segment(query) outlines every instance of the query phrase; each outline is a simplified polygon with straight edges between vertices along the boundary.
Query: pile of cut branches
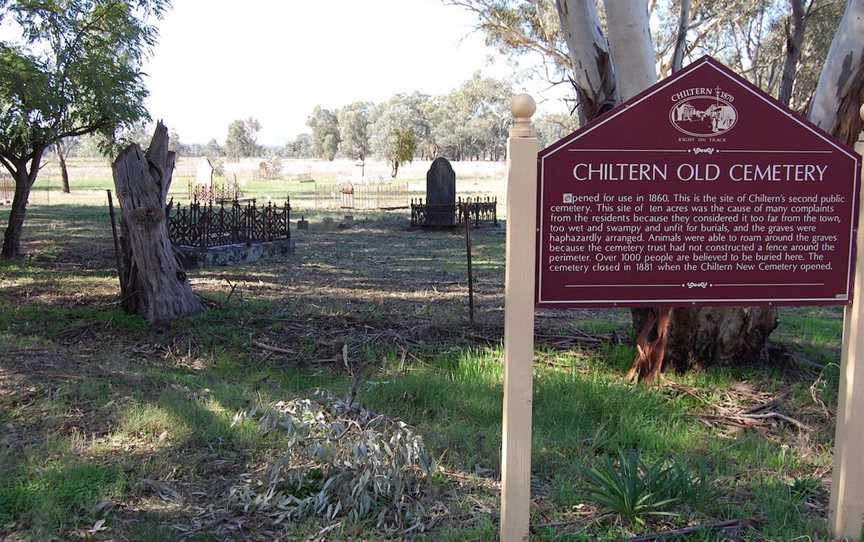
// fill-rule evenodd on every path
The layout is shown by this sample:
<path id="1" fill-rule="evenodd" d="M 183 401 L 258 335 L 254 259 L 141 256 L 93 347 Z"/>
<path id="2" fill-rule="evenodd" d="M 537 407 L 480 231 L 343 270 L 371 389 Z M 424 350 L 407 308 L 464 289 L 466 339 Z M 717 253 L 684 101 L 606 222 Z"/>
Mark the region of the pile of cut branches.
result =
<path id="1" fill-rule="evenodd" d="M 423 499 L 432 469 L 432 462 L 421 437 L 403 422 L 379 414 L 319 392 L 313 399 L 301 399 L 258 406 L 237 416 L 235 424 L 246 418 L 256 420 L 259 428 L 266 433 L 278 431 L 288 436 L 285 454 L 256 473 L 247 474 L 230 490 L 229 501 L 245 513 L 265 517 L 273 526 L 317 516 L 329 520 L 343 518 L 350 522 L 374 520 L 376 528 L 393 533 L 420 526 L 424 515 Z"/>

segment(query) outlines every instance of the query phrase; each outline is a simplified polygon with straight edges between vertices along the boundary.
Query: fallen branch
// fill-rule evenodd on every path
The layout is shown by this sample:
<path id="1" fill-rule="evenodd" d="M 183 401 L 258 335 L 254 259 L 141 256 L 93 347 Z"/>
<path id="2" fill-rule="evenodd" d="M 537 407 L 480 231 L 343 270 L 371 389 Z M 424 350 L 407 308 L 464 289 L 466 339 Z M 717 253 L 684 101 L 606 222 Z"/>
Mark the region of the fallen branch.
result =
<path id="1" fill-rule="evenodd" d="M 743 413 L 723 414 L 699 414 L 698 417 L 704 421 L 712 420 L 729 425 L 733 425 L 746 428 L 751 427 L 757 423 L 756 420 L 761 420 L 775 418 L 782 420 L 794 426 L 803 431 L 811 431 L 808 426 L 797 420 L 786 415 L 772 411 L 771 412 L 754 414 Z"/>
<path id="2" fill-rule="evenodd" d="M 252 341 L 253 345 L 265 350 L 278 353 L 293 355 L 295 352 L 291 350 L 274 346 L 264 343 L 257 341 Z"/>
<path id="3" fill-rule="evenodd" d="M 778 418 L 797 427 L 802 430 L 809 431 L 809 427 L 798 420 L 777 412 L 771 411 L 771 412 L 756 414 L 750 414 L 744 413 L 738 414 L 739 417 L 757 419 Z"/>
<path id="4" fill-rule="evenodd" d="M 638 536 L 626 539 L 626 542 L 649 542 L 666 539 L 672 537 L 677 538 L 685 535 L 703 531 L 721 531 L 725 532 L 732 531 L 737 531 L 741 529 L 750 528 L 754 527 L 754 520 L 750 519 L 732 520 L 710 524 L 706 524 L 683 528 L 657 533 L 652 533 Z"/>

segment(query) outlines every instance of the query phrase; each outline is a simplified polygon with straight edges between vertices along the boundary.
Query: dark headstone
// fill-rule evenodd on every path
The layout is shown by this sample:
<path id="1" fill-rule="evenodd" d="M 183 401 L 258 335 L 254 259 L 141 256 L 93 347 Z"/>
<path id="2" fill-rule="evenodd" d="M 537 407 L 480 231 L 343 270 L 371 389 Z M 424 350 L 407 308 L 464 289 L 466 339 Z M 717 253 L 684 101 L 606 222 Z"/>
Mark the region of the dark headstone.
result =
<path id="1" fill-rule="evenodd" d="M 304 216 L 297 223 L 297 229 L 300 230 L 308 230 L 309 228 L 309 224 L 307 220 L 306 221 Z"/>
<path id="2" fill-rule="evenodd" d="M 456 201 L 456 175 L 449 161 L 443 157 L 438 157 L 432 163 L 427 173 L 426 182 L 426 214 L 424 226 L 450 226 L 455 223 Z"/>

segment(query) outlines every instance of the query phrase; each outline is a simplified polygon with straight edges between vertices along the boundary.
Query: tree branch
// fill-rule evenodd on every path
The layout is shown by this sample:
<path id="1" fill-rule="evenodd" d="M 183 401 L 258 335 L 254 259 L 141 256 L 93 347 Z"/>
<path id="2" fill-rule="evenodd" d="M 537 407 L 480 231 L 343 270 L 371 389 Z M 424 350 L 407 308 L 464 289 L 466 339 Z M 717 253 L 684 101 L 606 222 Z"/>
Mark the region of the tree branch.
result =
<path id="1" fill-rule="evenodd" d="M 8 161 L 4 156 L 0 155 L 0 164 L 2 164 L 7 171 L 14 177 L 16 173 L 15 169 L 11 162 Z"/>

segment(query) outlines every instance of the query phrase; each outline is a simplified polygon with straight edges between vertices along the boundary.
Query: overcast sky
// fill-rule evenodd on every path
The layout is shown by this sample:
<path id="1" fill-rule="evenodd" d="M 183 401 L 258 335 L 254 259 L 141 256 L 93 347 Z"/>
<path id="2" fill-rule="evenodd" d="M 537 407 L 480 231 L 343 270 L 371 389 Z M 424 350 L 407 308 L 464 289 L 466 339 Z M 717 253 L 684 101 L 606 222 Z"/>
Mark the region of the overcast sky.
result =
<path id="1" fill-rule="evenodd" d="M 475 22 L 472 16 L 460 8 L 443 5 L 442 0 L 242 0 L 177 0 L 160 23 L 160 42 L 146 68 L 150 93 L 148 105 L 154 119 L 164 119 L 167 125 L 177 130 L 182 141 L 203 143 L 213 137 L 223 142 L 230 120 L 254 116 L 261 121 L 260 143 L 279 146 L 307 129 L 304 122 L 315 104 L 333 108 L 358 100 L 381 101 L 398 92 L 444 93 L 458 86 L 478 70 L 495 77 L 515 75 L 505 59 L 484 44 L 483 35 L 471 31 Z"/>

